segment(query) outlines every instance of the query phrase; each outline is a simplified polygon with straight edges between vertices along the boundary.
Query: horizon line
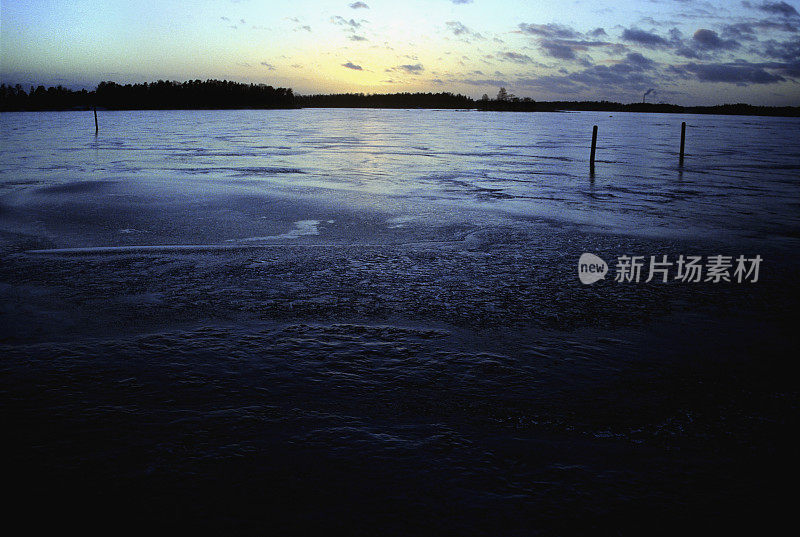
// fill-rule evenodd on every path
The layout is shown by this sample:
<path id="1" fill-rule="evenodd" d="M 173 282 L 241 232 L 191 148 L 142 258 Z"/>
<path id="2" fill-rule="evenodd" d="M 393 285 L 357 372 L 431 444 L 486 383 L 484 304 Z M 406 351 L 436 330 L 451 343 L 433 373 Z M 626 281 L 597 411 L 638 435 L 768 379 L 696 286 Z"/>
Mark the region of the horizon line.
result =
<path id="1" fill-rule="evenodd" d="M 378 93 L 364 92 L 308 93 L 296 93 L 292 87 L 276 86 L 263 82 L 243 82 L 236 80 L 224 78 L 190 78 L 182 81 L 178 79 L 159 79 L 147 82 L 119 82 L 112 80 L 102 80 L 95 85 L 93 89 L 83 86 L 79 89 L 62 85 L 24 84 L 35 90 L 42 88 L 46 90 L 59 88 L 75 93 L 80 93 L 84 91 L 90 94 L 95 93 L 101 84 L 109 83 L 121 86 L 151 85 L 161 83 L 172 83 L 180 85 L 190 82 L 221 82 L 256 87 L 270 87 L 277 90 L 289 90 L 294 97 L 352 96 L 430 95 L 450 95 L 470 100 L 476 103 L 483 101 L 482 97 L 477 99 L 465 94 L 445 90 L 439 91 L 409 91 Z M 605 99 L 595 100 L 571 100 L 562 98 L 554 100 L 538 100 L 532 97 L 517 97 L 510 93 L 509 97 L 518 101 L 509 100 L 506 102 L 533 103 L 604 103 L 628 106 L 638 105 L 661 106 L 671 106 L 685 109 L 722 107 L 727 106 L 747 106 L 755 108 L 775 109 L 788 108 L 800 108 L 800 103 L 789 105 L 760 105 L 743 102 L 728 102 L 717 104 L 683 105 L 666 102 L 655 103 L 634 101 L 626 102 Z M 20 87 L 25 91 L 23 84 L 0 81 L 0 85 L 10 88 Z M 490 97 L 489 102 L 504 102 L 498 99 Z M 506 88 L 499 85 L 498 90 Z"/>

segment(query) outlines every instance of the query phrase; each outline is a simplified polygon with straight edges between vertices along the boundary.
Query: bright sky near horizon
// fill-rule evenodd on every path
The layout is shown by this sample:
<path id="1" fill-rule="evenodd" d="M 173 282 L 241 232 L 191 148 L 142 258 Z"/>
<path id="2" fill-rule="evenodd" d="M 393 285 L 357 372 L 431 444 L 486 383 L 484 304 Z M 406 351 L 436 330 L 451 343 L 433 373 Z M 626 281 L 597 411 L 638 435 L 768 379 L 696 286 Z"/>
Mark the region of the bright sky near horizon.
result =
<path id="1" fill-rule="evenodd" d="M 800 18 L 798 2 L 762 0 L 711 3 L 703 0 L 568 0 L 562 3 L 509 0 L 355 0 L 271 2 L 252 0 L 73 0 L 0 0 L 0 77 L 4 83 L 94 88 L 99 81 L 136 82 L 217 78 L 294 88 L 296 93 L 435 91 L 494 96 L 501 85 L 518 96 L 544 100 L 590 100 L 639 101 L 649 89 L 648 101 L 684 104 L 719 104 L 729 102 L 777 105 L 800 105 Z"/>

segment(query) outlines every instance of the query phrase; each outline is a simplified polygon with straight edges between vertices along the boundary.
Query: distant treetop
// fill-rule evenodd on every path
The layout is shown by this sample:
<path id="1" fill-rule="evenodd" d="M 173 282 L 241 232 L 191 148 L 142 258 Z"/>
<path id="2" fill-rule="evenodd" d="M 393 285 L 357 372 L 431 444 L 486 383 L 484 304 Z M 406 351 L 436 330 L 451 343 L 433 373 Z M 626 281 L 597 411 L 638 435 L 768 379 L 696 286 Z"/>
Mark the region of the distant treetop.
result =
<path id="1" fill-rule="evenodd" d="M 46 88 L 42 86 L 32 87 L 27 91 L 21 86 L 0 85 L 0 111 L 89 109 L 95 107 L 110 109 L 260 109 L 283 108 L 409 108 L 432 109 L 475 109 L 485 111 L 548 112 L 570 110 L 631 112 L 657 112 L 746 115 L 800 116 L 800 107 L 773 107 L 732 104 L 703 107 L 684 107 L 670 104 L 634 103 L 626 104 L 604 101 L 561 101 L 537 102 L 529 97 L 519 98 L 508 92 L 504 87 L 499 89 L 496 99 L 491 100 L 486 93 L 477 101 L 467 96 L 448 92 L 373 94 L 357 93 L 297 96 L 291 89 L 274 87 L 264 84 L 248 84 L 214 79 L 179 82 L 161 80 L 151 83 L 121 85 L 114 82 L 101 82 L 94 91 L 68 89 L 61 86 Z"/>

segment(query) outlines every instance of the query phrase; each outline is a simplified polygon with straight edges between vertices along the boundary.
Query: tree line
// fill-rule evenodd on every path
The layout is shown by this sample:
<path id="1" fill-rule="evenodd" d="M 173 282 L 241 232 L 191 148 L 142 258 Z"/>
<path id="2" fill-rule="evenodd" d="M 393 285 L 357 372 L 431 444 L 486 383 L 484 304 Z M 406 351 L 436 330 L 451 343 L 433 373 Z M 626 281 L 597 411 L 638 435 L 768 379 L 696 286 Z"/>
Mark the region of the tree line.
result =
<path id="1" fill-rule="evenodd" d="M 57 110 L 84 109 L 91 106 L 94 101 L 94 92 L 85 90 L 74 91 L 61 86 L 45 88 L 44 86 L 33 87 L 27 92 L 18 84 L 14 86 L 0 84 L 0 111 L 35 110 Z"/>
<path id="2" fill-rule="evenodd" d="M 478 101 L 463 95 L 446 92 L 436 93 L 407 93 L 375 94 L 353 93 L 318 95 L 295 95 L 290 88 L 277 88 L 263 84 L 248 84 L 212 79 L 181 82 L 167 81 L 123 85 L 112 82 L 101 82 L 94 91 L 73 90 L 59 86 L 46 88 L 42 86 L 32 87 L 27 91 L 21 86 L 0 84 L 0 111 L 53 110 L 85 110 L 95 107 L 107 109 L 262 109 L 285 108 L 372 108 L 473 109 L 485 111 L 545 112 L 566 111 L 588 111 L 713 114 L 740 115 L 800 116 L 800 107 L 772 107 L 743 104 L 685 107 L 671 104 L 637 103 L 626 104 L 607 101 L 537 101 L 530 98 L 518 98 L 502 87 L 494 99 L 485 94 Z"/>
<path id="3" fill-rule="evenodd" d="M 114 82 L 101 82 L 94 91 L 65 89 L 61 86 L 46 89 L 40 86 L 27 92 L 19 85 L 14 86 L 0 85 L 0 110 L 51 110 L 84 109 L 95 107 L 110 109 L 250 109 L 295 108 L 292 89 L 274 87 L 263 84 L 246 84 L 223 80 L 196 80 L 181 82 L 159 80 L 152 83 L 130 84 L 121 85 Z"/>
<path id="4" fill-rule="evenodd" d="M 469 109 L 474 108 L 474 99 L 460 94 L 456 95 L 448 92 L 440 93 L 407 93 L 375 94 L 353 93 L 321 95 L 297 96 L 295 102 L 299 107 L 316 108 L 401 108 L 452 109 Z"/>

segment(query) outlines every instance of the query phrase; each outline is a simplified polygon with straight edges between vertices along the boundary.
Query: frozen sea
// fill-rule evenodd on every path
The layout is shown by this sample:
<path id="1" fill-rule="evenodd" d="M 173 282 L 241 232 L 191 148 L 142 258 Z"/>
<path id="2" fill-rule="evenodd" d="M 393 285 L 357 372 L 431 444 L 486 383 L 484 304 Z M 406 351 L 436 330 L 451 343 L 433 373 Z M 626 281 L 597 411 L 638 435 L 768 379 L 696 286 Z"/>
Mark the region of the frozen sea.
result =
<path id="1" fill-rule="evenodd" d="M 69 112 L 3 114 L 0 182 L 7 211 L 16 206 L 30 215 L 32 235 L 45 235 L 57 246 L 111 246 L 121 244 L 193 244 L 290 233 L 294 214 L 278 214 L 263 204 L 231 201 L 275 195 L 324 205 L 297 218 L 325 221 L 343 209 L 379 211 L 400 224 L 410 220 L 435 221 L 474 210 L 475 219 L 486 213 L 550 219 L 590 226 L 597 229 L 659 235 L 752 238 L 777 242 L 799 236 L 800 121 L 794 118 L 574 112 L 564 113 L 518 114 L 435 110 L 307 110 L 279 111 L 162 111 L 100 112 L 101 133 L 94 137 L 91 113 Z M 81 202 L 96 200 L 83 221 L 33 218 L 30 209 Z M 599 127 L 596 174 L 590 179 L 587 161 L 593 124 Z M 686 163 L 680 169 L 677 156 L 681 121 L 687 121 Z"/>
<path id="2" fill-rule="evenodd" d="M 91 112 L 2 113 L 0 123 L 0 390 L 17 510 L 49 510 L 61 521 L 88 524 L 110 521 L 251 532 L 380 534 L 525 535 L 592 532 L 636 535 L 683 527 L 762 529 L 790 514 L 789 499 L 778 492 L 797 465 L 788 439 L 799 399 L 793 376 L 800 283 L 800 120 L 792 118 L 606 113 L 499 113 L 471 111 L 310 109 L 271 111 L 100 111 L 97 137 Z M 762 256 L 759 282 L 614 282 L 612 276 L 586 287 L 577 278 L 577 260 L 583 252 L 595 253 L 612 265 L 620 255 Z M 596 171 L 589 174 L 588 157 L 593 124 L 599 127 Z M 678 166 L 680 124 L 687 122 L 686 164 Z"/>

